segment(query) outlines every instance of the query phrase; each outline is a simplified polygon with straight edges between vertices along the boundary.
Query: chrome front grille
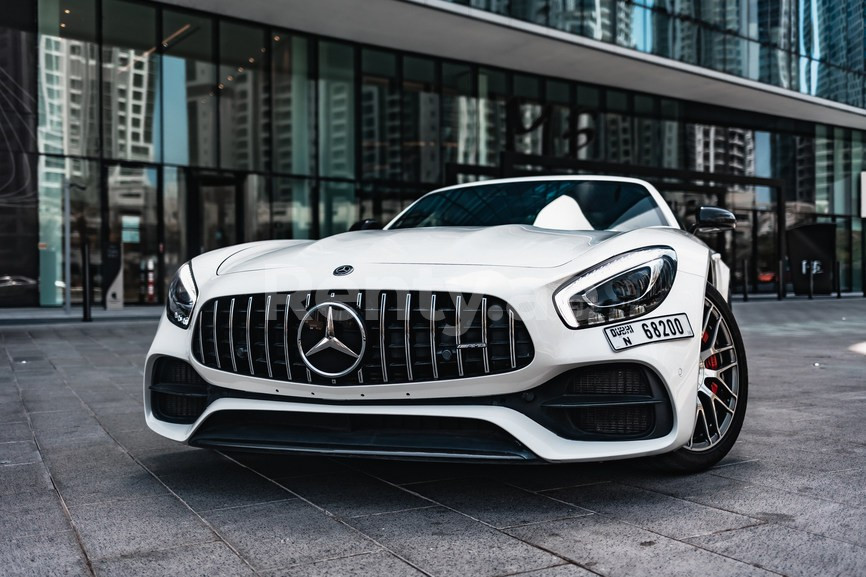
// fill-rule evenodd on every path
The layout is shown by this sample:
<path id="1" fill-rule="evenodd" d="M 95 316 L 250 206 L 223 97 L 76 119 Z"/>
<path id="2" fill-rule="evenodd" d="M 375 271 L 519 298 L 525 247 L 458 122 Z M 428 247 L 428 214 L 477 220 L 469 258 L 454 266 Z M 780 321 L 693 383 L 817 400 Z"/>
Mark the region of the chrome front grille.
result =
<path id="1" fill-rule="evenodd" d="M 386 384 L 453 379 L 505 373 L 528 366 L 534 355 L 533 345 L 525 325 L 514 310 L 504 300 L 488 295 L 409 291 L 320 291 L 316 292 L 264 293 L 220 297 L 206 302 L 199 311 L 193 333 L 193 354 L 198 361 L 208 367 L 233 373 L 275 380 L 329 385 Z M 322 376 L 309 369 L 303 361 L 297 340 L 300 321 L 316 303 L 338 302 L 352 307 L 362 319 L 366 336 L 366 348 L 358 370 L 337 379 Z"/>

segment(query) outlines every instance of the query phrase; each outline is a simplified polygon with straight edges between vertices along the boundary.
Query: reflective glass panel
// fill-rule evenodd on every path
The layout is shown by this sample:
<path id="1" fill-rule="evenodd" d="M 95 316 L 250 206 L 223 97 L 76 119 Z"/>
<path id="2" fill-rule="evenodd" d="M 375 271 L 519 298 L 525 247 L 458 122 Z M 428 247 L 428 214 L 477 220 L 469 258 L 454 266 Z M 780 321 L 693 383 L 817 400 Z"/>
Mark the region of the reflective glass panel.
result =
<path id="1" fill-rule="evenodd" d="M 313 217 L 310 198 L 311 182 L 307 179 L 277 177 L 273 178 L 273 197 L 272 208 L 273 234 L 272 239 L 304 239 L 313 237 L 311 228 Z"/>
<path id="2" fill-rule="evenodd" d="M 360 120 L 362 168 L 362 177 L 398 180 L 403 175 L 400 156 L 401 140 L 401 107 L 399 85 L 397 81 L 397 57 L 393 53 L 376 50 L 364 49 L 362 53 L 362 73 L 360 93 L 360 104 L 361 116 Z"/>
<path id="3" fill-rule="evenodd" d="M 309 53 L 310 41 L 306 38 L 278 32 L 272 36 L 273 68 L 273 133 L 274 169 L 277 172 L 308 175 L 313 173 L 315 160 L 315 113 L 315 84 L 310 75 L 309 68 Z"/>
<path id="4" fill-rule="evenodd" d="M 109 158 L 137 161 L 161 161 L 160 140 L 160 108 L 157 102 L 160 68 L 156 34 L 157 29 L 156 10 L 154 6 L 118 0 L 104 0 L 102 4 L 102 83 L 103 154 Z"/>
<path id="5" fill-rule="evenodd" d="M 163 10 L 163 73 L 162 92 L 164 148 L 164 161 L 172 164 L 212 167 L 217 165 L 217 99 L 215 91 L 217 69 L 213 52 L 214 23 L 210 18 L 177 11 Z"/>
<path id="6" fill-rule="evenodd" d="M 38 77 L 40 97 L 38 135 L 40 152 L 84 156 L 99 156 L 99 125 L 98 108 L 99 70 L 96 9 L 94 0 L 85 0 L 71 4 L 57 0 L 39 0 L 39 56 Z M 26 132 L 15 137 L 27 136 Z"/>
<path id="7" fill-rule="evenodd" d="M 188 204 L 187 179 L 187 171 L 182 168 L 166 166 L 163 170 L 163 207 L 164 249 L 163 253 L 165 274 L 163 291 L 167 292 L 168 286 L 179 266 L 185 262 L 189 256 L 187 233 Z"/>
<path id="8" fill-rule="evenodd" d="M 268 188 L 268 179 L 261 174 L 248 174 L 244 180 L 242 193 L 244 201 L 244 242 L 250 242 L 262 240 L 267 240 L 271 238 L 271 213 L 270 198 Z"/>
<path id="9" fill-rule="evenodd" d="M 515 18 L 542 25 L 547 25 L 548 21 L 549 4 L 549 0 L 511 0 L 511 16 Z"/>
<path id="10" fill-rule="evenodd" d="M 356 198 L 354 183 L 344 182 L 323 181 L 320 186 L 320 237 L 325 237 L 347 231 L 351 225 L 358 221 L 358 204 Z"/>
<path id="11" fill-rule="evenodd" d="M 403 104 L 402 108 L 403 126 L 403 145 L 402 156 L 404 168 L 404 178 L 409 181 L 426 182 L 438 182 L 440 174 L 439 121 L 440 117 L 440 100 L 436 78 L 436 69 L 434 61 L 404 55 L 403 62 Z"/>
<path id="12" fill-rule="evenodd" d="M 510 100 L 509 113 L 509 121 L 513 135 L 514 150 L 519 153 L 541 155 L 543 151 L 544 124 L 548 121 L 549 110 L 544 107 L 541 98 L 541 82 L 538 78 L 521 75 L 513 75 L 513 90 L 514 94 Z"/>
<path id="13" fill-rule="evenodd" d="M 544 134 L 544 153 L 553 155 L 557 157 L 567 157 L 572 150 L 573 132 L 572 122 L 573 112 L 570 85 L 563 82 L 548 81 L 546 87 L 546 97 L 547 103 L 544 114 L 546 119 L 543 126 Z"/>
<path id="14" fill-rule="evenodd" d="M 269 43 L 262 28 L 232 22 L 220 21 L 220 39 L 219 70 L 217 88 L 219 95 L 220 156 L 222 168 L 254 170 L 263 170 L 268 166 L 270 158 L 270 101 L 269 72 L 267 64 Z"/>
<path id="15" fill-rule="evenodd" d="M 39 156 L 38 160 L 39 210 L 39 275 L 33 279 L 39 279 L 39 305 L 44 306 L 61 306 L 64 298 L 62 287 L 64 280 L 64 193 L 65 183 L 68 177 L 67 163 L 64 158 L 49 156 Z M 21 155 L 21 159 L 27 161 L 33 158 Z"/>
<path id="16" fill-rule="evenodd" d="M 507 82 L 505 73 L 481 68 L 478 73 L 478 87 L 479 97 L 478 101 L 479 155 L 479 164 L 492 166 L 498 165 L 500 153 L 505 150 L 508 132 L 507 123 L 509 119 L 507 107 L 508 103 Z M 512 128 L 516 136 L 518 130 L 518 113 L 511 116 Z"/>
<path id="17" fill-rule="evenodd" d="M 472 164 L 476 162 L 478 131 L 478 102 L 474 96 L 472 72 L 468 65 L 442 63 L 442 121 L 441 125 L 442 133 L 441 139 L 446 167 L 449 163 Z"/>
<path id="18" fill-rule="evenodd" d="M 320 176 L 354 178 L 355 174 L 355 138 L 354 47 L 339 43 L 323 41 L 319 43 L 319 165 Z"/>
<path id="19" fill-rule="evenodd" d="M 127 303 L 157 303 L 160 297 L 156 276 L 158 270 L 159 254 L 158 223 L 161 217 L 157 212 L 157 170 L 123 165 L 110 165 L 105 168 L 107 175 L 109 209 L 108 213 L 109 251 L 119 250 L 120 260 L 123 276 L 122 293 L 115 297 Z M 114 279 L 105 277 L 103 281 L 103 289 L 108 291 Z M 106 298 L 113 298 L 108 292 Z"/>

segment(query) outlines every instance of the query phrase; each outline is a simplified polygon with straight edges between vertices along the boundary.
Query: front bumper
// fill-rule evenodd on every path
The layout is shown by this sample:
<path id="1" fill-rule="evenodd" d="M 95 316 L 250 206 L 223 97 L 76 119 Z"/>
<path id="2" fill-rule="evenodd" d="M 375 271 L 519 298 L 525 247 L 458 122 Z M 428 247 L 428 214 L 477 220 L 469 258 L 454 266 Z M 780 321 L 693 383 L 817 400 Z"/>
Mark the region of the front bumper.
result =
<path id="1" fill-rule="evenodd" d="M 524 368 L 504 374 L 458 379 L 394 384 L 333 386 L 294 382 L 281 382 L 211 369 L 199 363 L 192 355 L 192 332 L 179 329 L 163 318 L 147 359 L 144 386 L 145 415 L 150 429 L 168 438 L 193 445 L 342 454 L 429 458 L 495 458 L 480 448 L 444 450 L 435 446 L 425 448 L 421 442 L 394 444 L 391 437 L 383 451 L 370 444 L 366 447 L 293 442 L 288 437 L 268 443 L 255 443 L 241 433 L 216 435 L 209 424 L 216 415 L 260 413 L 264 416 L 321 415 L 457 419 L 490 423 L 515 443 L 516 450 L 499 452 L 509 458 L 567 462 L 619 459 L 663 453 L 685 445 L 693 429 L 699 361 L 698 335 L 701 325 L 705 277 L 681 271 L 670 296 L 650 317 L 687 313 L 696 334 L 695 338 L 662 342 L 613 352 L 600 328 L 569 330 L 555 316 L 547 293 L 513 283 L 496 283 L 504 289 L 497 294 L 516 308 L 532 336 L 536 354 L 532 362 Z M 626 363 L 647 368 L 657 378 L 671 412 L 669 431 L 657 437 L 614 440 L 578 440 L 568 438 L 511 406 L 481 403 L 475 399 L 501 395 L 519 394 L 541 386 L 570 370 L 612 363 Z M 193 423 L 173 423 L 157 418 L 152 403 L 151 388 L 156 361 L 164 357 L 178 358 L 190 364 L 208 384 L 242 394 L 213 399 Z M 242 287 L 228 283 L 220 289 L 221 295 L 242 292 Z M 201 303 L 218 294 L 202 294 Z"/>

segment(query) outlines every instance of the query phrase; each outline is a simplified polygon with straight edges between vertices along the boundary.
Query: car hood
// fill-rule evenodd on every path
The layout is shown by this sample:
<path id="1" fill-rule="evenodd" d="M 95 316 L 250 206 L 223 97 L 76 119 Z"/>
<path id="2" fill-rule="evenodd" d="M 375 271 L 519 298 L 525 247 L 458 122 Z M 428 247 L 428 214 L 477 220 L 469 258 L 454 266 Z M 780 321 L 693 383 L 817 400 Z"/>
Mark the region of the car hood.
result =
<path id="1" fill-rule="evenodd" d="M 273 245 L 260 243 L 232 255 L 220 264 L 218 275 L 292 267 L 312 267 L 369 264 L 394 264 L 489 266 L 534 268 L 552 268 L 568 263 L 602 242 L 619 233 L 603 231 L 559 231 L 521 225 L 505 225 L 485 228 L 457 227 L 357 231 L 336 235 L 317 241 Z"/>

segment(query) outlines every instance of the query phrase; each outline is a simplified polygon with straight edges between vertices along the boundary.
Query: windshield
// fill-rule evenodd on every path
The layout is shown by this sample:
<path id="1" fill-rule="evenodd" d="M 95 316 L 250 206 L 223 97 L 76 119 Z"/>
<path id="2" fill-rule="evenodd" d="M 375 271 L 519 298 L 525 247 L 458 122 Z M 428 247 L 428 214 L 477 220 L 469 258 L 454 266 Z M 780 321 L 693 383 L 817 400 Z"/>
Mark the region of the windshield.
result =
<path id="1" fill-rule="evenodd" d="M 413 205 L 390 225 L 389 229 L 453 226 L 483 227 L 510 224 L 532 225 L 544 228 L 566 230 L 611 230 L 622 231 L 651 226 L 667 226 L 665 217 L 648 190 L 640 184 L 629 182 L 578 180 L 500 182 L 445 190 L 425 196 Z"/>

